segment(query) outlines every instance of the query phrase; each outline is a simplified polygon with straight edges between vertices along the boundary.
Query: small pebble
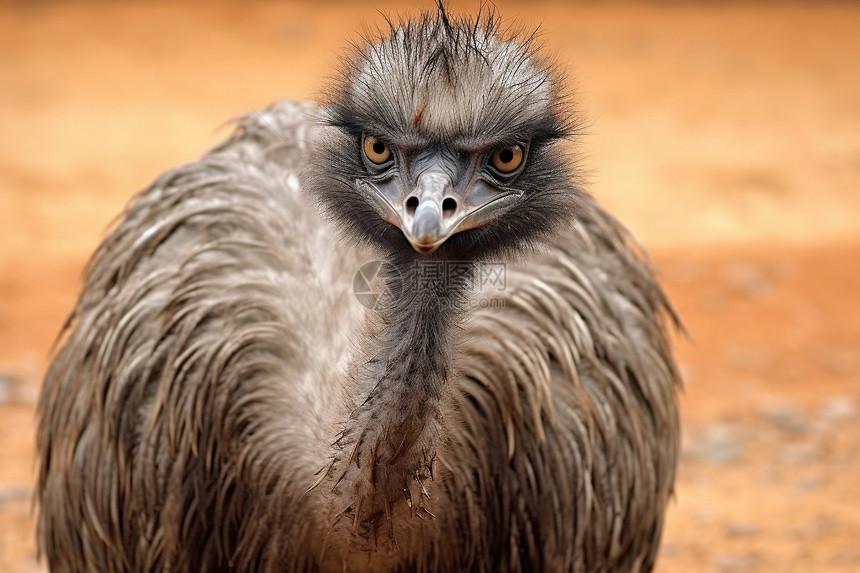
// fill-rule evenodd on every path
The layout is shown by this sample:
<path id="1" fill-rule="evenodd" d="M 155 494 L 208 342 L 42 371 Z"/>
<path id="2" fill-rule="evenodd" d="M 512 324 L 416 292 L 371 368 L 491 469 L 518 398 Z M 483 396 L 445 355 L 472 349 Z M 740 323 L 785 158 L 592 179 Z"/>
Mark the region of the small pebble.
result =
<path id="1" fill-rule="evenodd" d="M 746 571 L 753 571 L 759 569 L 764 562 L 758 555 L 752 554 L 735 555 L 731 554 L 727 554 L 719 557 L 717 561 L 717 569 L 723 572 Z"/>
<path id="2" fill-rule="evenodd" d="M 736 370 L 754 372 L 766 370 L 770 368 L 773 362 L 772 358 L 765 352 L 751 348 L 745 347 L 736 347 L 727 351 L 724 360 L 727 366 Z"/>
<path id="3" fill-rule="evenodd" d="M 858 357 L 856 353 L 852 351 L 833 349 L 826 349 L 818 354 L 817 358 L 820 367 L 828 373 L 840 376 L 850 376 L 856 371 L 858 363 Z"/>
<path id="4" fill-rule="evenodd" d="M 822 452 L 821 448 L 818 444 L 812 443 L 806 443 L 802 444 L 796 444 L 784 445 L 778 448 L 775 453 L 777 461 L 784 463 L 799 464 L 808 464 L 820 459 Z"/>
<path id="5" fill-rule="evenodd" d="M 724 272 L 724 277 L 727 283 L 736 291 L 752 299 L 762 300 L 767 298 L 772 294 L 773 286 L 771 279 L 767 276 L 763 270 L 751 264 L 743 262 L 737 262 L 728 266 Z"/>
<path id="6" fill-rule="evenodd" d="M 16 403 L 27 406 L 33 406 L 37 405 L 41 390 L 38 386 L 31 384 L 18 384 L 14 393 L 13 399 Z"/>
<path id="7" fill-rule="evenodd" d="M 789 434 L 800 435 L 806 432 L 808 427 L 807 421 L 803 413 L 795 408 L 784 406 L 770 406 L 765 409 L 764 414 L 767 420 L 780 430 Z"/>
<path id="8" fill-rule="evenodd" d="M 10 374 L 0 372 L 0 404 L 7 403 L 11 400 L 13 393 L 15 382 L 14 377 Z"/>
<path id="9" fill-rule="evenodd" d="M 18 573 L 28 572 L 29 573 L 49 573 L 46 564 L 40 563 L 36 556 L 33 555 L 22 560 L 13 562 L 5 561 L 0 561 L 0 570 Z"/>
<path id="10" fill-rule="evenodd" d="M 747 538 L 756 536 L 760 534 L 762 530 L 759 526 L 751 523 L 743 522 L 732 522 L 726 526 L 725 531 L 727 536 L 733 538 Z"/>
<path id="11" fill-rule="evenodd" d="M 17 484 L 0 484 L 0 505 L 17 501 L 30 499 L 32 495 L 32 489 L 28 486 Z"/>
<path id="12" fill-rule="evenodd" d="M 697 449 L 698 456 L 707 461 L 714 463 L 720 463 L 729 464 L 737 462 L 741 457 L 742 452 L 740 441 L 737 430 L 730 426 L 723 424 L 715 424 L 707 427 L 704 435 Z"/>
<path id="13" fill-rule="evenodd" d="M 836 566 L 841 566 L 860 565 L 860 548 L 854 549 L 846 549 L 833 553 L 827 560 L 828 564 Z"/>
<path id="14" fill-rule="evenodd" d="M 703 526 L 708 525 L 714 522 L 715 518 L 714 512 L 707 508 L 703 508 L 698 511 L 696 515 L 696 518 L 699 524 Z"/>
<path id="15" fill-rule="evenodd" d="M 682 380 L 685 387 L 689 387 L 693 382 L 695 378 L 695 369 L 691 364 L 687 363 L 683 363 L 679 365 L 679 372 Z"/>
<path id="16" fill-rule="evenodd" d="M 810 540 L 822 537 L 832 533 L 838 529 L 838 525 L 833 519 L 826 517 L 819 517 L 814 521 L 794 527 L 790 531 L 791 536 L 797 539 L 804 540 Z"/>
<path id="17" fill-rule="evenodd" d="M 798 492 L 807 493 L 819 490 L 825 484 L 825 480 L 819 477 L 809 477 L 807 478 L 802 478 L 797 481 L 795 485 Z"/>
<path id="18" fill-rule="evenodd" d="M 680 544 L 674 543 L 662 543 L 659 549 L 659 555 L 661 559 L 666 558 L 671 558 L 676 557 L 682 554 L 682 548 Z"/>
<path id="19" fill-rule="evenodd" d="M 854 396 L 846 395 L 832 397 L 823 403 L 818 414 L 820 419 L 825 422 L 834 423 L 841 423 L 846 422 L 856 417 L 858 412 L 857 401 Z"/>

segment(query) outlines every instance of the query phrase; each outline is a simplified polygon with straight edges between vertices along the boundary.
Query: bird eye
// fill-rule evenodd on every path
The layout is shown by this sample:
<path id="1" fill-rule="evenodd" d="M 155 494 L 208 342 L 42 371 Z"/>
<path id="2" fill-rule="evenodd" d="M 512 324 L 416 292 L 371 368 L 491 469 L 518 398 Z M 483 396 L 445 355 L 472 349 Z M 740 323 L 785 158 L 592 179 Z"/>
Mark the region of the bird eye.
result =
<path id="1" fill-rule="evenodd" d="M 494 150 L 491 158 L 491 162 L 494 168 L 504 174 L 510 173 L 517 169 L 522 163 L 524 155 L 522 146 L 518 145 L 502 146 Z"/>
<path id="2" fill-rule="evenodd" d="M 391 151 L 388 145 L 378 139 L 371 136 L 366 136 L 364 140 L 364 150 L 365 154 L 370 161 L 375 164 L 383 164 L 391 158 Z"/>

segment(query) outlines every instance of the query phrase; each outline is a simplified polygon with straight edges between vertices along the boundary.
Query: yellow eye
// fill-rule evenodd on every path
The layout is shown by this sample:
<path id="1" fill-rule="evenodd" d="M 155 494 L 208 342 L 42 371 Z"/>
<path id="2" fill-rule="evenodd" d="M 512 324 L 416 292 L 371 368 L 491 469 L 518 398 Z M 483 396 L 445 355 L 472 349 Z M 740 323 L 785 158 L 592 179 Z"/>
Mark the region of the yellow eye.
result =
<path id="1" fill-rule="evenodd" d="M 502 173 L 510 173 L 517 169 L 522 163 L 524 155 L 523 148 L 519 145 L 514 145 L 510 146 L 503 146 L 496 149 L 491 156 L 492 166 Z"/>
<path id="2" fill-rule="evenodd" d="M 371 136 L 366 136 L 364 140 L 364 152 L 368 159 L 375 164 L 382 164 L 389 160 L 391 156 L 391 151 L 388 145 L 378 139 Z"/>

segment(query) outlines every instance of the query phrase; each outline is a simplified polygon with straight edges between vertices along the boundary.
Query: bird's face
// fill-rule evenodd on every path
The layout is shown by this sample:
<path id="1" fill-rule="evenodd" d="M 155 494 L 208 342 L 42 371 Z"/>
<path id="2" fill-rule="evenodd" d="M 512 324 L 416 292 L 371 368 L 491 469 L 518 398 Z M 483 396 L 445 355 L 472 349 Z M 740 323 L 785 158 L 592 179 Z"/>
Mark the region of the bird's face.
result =
<path id="1" fill-rule="evenodd" d="M 539 59 L 531 38 L 505 36 L 491 12 L 474 20 L 454 20 L 440 6 L 440 13 L 392 26 L 390 36 L 357 48 L 346 60 L 340 79 L 332 88 L 322 112 L 322 124 L 327 127 L 310 170 L 311 186 L 318 200 L 350 239 L 363 241 L 402 255 L 465 259 L 478 259 L 491 253 L 510 252 L 550 233 L 560 222 L 571 222 L 579 196 L 569 158 L 558 142 L 572 133 L 572 124 L 561 99 L 556 73 Z"/>
<path id="2" fill-rule="evenodd" d="M 367 173 L 355 178 L 355 188 L 376 211 L 379 217 L 400 230 L 416 252 L 426 254 L 434 252 L 454 234 L 482 227 L 498 219 L 522 198 L 524 191 L 516 186 L 516 178 L 523 170 L 528 157 L 529 142 L 476 144 L 468 141 L 431 142 L 414 140 L 388 141 L 374 135 L 362 134 L 360 153 Z"/>

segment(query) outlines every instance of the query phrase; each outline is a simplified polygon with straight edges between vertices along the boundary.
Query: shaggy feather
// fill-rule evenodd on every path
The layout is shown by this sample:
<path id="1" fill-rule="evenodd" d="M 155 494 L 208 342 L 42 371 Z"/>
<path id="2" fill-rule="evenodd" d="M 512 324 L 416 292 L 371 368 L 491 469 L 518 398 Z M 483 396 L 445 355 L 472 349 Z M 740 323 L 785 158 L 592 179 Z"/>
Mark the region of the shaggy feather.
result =
<path id="1" fill-rule="evenodd" d="M 505 36 L 491 11 L 472 21 L 455 19 L 440 6 L 439 14 L 392 25 L 388 40 L 362 47 L 348 60 L 344 81 L 324 108 L 286 101 L 242 118 L 234 135 L 199 160 L 167 172 L 136 198 L 88 264 L 84 290 L 67 324 L 67 335 L 46 377 L 39 406 L 39 545 L 53 571 L 546 571 L 645 572 L 654 563 L 678 454 L 677 377 L 665 323 L 676 319 L 643 254 L 625 229 L 580 189 L 557 140 L 571 131 L 553 72 L 539 61 L 533 40 Z M 395 227 L 383 221 L 350 187 L 366 170 L 357 154 L 364 131 L 431 146 L 530 138 L 529 162 L 515 181 L 524 198 L 493 225 L 456 234 L 437 254 L 420 259 Z M 360 307 L 350 289 L 360 264 L 381 258 L 389 263 L 380 279 L 394 296 L 378 313 Z M 476 271 L 526 247 L 528 252 L 507 264 L 504 287 L 472 291 Z M 423 265 L 459 261 L 473 264 L 453 282 L 428 281 Z"/>

